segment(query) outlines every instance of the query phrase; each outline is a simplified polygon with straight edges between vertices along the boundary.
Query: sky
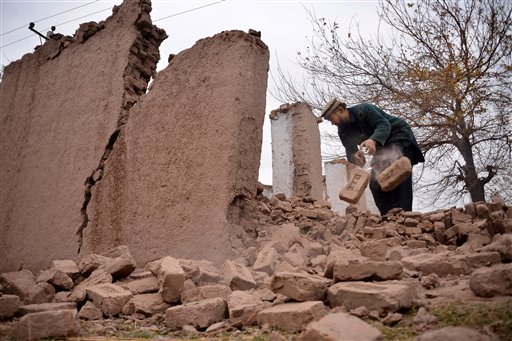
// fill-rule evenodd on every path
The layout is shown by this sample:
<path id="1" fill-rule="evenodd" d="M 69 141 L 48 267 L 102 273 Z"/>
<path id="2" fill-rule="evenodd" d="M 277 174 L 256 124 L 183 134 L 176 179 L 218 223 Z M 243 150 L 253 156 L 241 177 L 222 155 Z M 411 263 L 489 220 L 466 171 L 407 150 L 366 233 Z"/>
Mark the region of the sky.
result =
<path id="1" fill-rule="evenodd" d="M 155 25 L 166 30 L 169 37 L 160 46 L 161 61 L 157 66 L 157 70 L 163 69 L 167 64 L 168 54 L 175 54 L 194 45 L 197 40 L 212 36 L 224 30 L 241 30 L 247 32 L 250 28 L 261 32 L 263 41 L 270 49 L 270 67 L 259 180 L 265 184 L 272 184 L 272 157 L 270 135 L 270 122 L 268 116 L 273 109 L 277 109 L 282 103 L 274 99 L 270 93 L 275 85 L 272 80 L 272 75 L 277 76 L 277 66 L 278 62 L 285 73 L 291 73 L 296 80 L 302 80 L 303 72 L 297 65 L 297 52 L 304 51 L 313 32 L 313 28 L 308 11 L 313 11 L 318 18 L 322 17 L 339 22 L 341 30 L 348 30 L 350 23 L 359 23 L 360 31 L 364 34 L 375 34 L 378 20 L 376 0 L 286 1 L 265 1 L 225 0 L 195 1 L 153 0 L 151 16 Z M 28 29 L 29 22 L 35 22 L 34 28 L 45 34 L 52 26 L 56 26 L 56 32 L 72 36 L 81 22 L 105 20 L 111 13 L 111 8 L 123 1 L 90 0 L 86 1 L 46 1 L 0 0 L 1 23 L 0 28 L 1 65 L 6 65 L 33 51 L 33 47 L 40 44 L 40 38 Z M 321 129 L 330 129 L 327 123 L 321 123 Z"/>

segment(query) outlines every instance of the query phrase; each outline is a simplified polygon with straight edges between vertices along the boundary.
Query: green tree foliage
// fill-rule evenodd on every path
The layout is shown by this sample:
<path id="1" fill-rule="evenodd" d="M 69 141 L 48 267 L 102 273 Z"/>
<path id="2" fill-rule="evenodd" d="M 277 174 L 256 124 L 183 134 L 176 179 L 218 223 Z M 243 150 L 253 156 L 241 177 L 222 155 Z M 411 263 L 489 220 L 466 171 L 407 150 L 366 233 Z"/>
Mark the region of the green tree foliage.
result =
<path id="1" fill-rule="evenodd" d="M 405 118 L 413 127 L 419 143 L 426 155 L 423 175 L 417 184 L 422 193 L 428 193 L 429 205 L 439 206 L 456 203 L 469 194 L 472 201 L 482 201 L 497 193 L 508 201 L 512 200 L 512 140 L 511 115 L 512 93 L 511 81 L 512 61 L 512 0 L 425 0 L 409 3 L 405 1 L 379 0 L 379 29 L 373 37 L 363 37 L 352 23 L 347 32 L 343 32 L 338 23 L 310 14 L 314 33 L 305 52 L 299 52 L 298 61 L 307 75 L 301 84 L 279 69 L 274 95 L 280 101 L 303 101 L 318 109 L 332 97 L 339 97 L 350 105 L 365 101 L 372 102 L 393 114 Z M 325 143 L 331 143 L 338 138 L 332 134 L 323 137 Z"/>

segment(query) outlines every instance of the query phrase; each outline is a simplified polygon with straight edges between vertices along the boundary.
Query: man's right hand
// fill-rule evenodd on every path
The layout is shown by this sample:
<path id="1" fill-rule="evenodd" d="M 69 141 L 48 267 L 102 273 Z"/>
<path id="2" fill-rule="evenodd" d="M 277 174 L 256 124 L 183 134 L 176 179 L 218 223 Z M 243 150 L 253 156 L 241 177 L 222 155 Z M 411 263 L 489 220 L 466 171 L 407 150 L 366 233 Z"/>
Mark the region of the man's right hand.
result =
<path id="1" fill-rule="evenodd" d="M 362 167 L 365 165 L 366 161 L 364 154 L 363 155 L 362 151 L 356 151 L 358 152 L 354 153 L 354 164 L 355 164 L 360 167 Z"/>

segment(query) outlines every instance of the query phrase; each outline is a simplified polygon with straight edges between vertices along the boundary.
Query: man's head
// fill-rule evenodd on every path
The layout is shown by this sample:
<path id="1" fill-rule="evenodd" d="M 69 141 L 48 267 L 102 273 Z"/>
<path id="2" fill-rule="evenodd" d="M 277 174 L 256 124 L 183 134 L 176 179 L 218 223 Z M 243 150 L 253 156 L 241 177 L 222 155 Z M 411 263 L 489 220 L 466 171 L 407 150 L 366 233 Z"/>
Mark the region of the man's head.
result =
<path id="1" fill-rule="evenodd" d="M 343 115 L 346 110 L 346 104 L 342 102 L 335 98 L 334 98 L 326 104 L 322 110 L 322 118 L 323 118 L 330 121 L 332 125 L 338 125 L 343 119 Z"/>

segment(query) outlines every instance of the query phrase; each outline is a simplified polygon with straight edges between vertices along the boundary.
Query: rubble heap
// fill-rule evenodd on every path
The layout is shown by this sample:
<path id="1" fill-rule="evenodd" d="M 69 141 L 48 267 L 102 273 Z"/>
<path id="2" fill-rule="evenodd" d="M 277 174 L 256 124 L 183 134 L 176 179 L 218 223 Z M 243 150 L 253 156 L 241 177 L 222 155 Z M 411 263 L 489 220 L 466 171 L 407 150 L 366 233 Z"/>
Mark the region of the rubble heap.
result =
<path id="1" fill-rule="evenodd" d="M 119 246 L 101 254 L 89 254 L 76 263 L 70 260 L 54 260 L 50 267 L 35 276 L 28 270 L 0 274 L 0 318 L 7 321 L 2 328 L 20 339 L 108 333 L 106 326 L 113 319 L 136 321 L 141 328 L 192 335 L 206 335 L 253 326 L 266 330 L 274 329 L 286 332 L 302 332 L 289 337 L 302 340 L 341 340 L 356 337 L 360 340 L 381 340 L 382 332 L 362 319 L 380 320 L 384 325 L 393 325 L 402 319 L 405 312 L 420 307 L 415 318 L 418 340 L 430 340 L 448 335 L 469 335 L 480 340 L 491 340 L 490 336 L 465 328 L 448 328 L 432 331 L 437 319 L 427 311 L 432 303 L 454 297 L 470 299 L 512 295 L 512 209 L 502 202 L 472 203 L 462 208 L 452 208 L 428 213 L 393 211 L 383 217 L 355 211 L 342 217 L 332 212 L 329 202 L 307 198 L 287 198 L 280 193 L 269 199 L 261 196 L 261 187 L 257 199 L 248 203 L 253 218 L 259 222 L 259 229 L 250 231 L 254 236 L 254 245 L 244 249 L 240 258 L 226 260 L 221 268 L 209 261 L 174 258 L 171 254 L 138 267 L 127 246 Z M 83 326 L 97 326 L 91 331 Z"/>

